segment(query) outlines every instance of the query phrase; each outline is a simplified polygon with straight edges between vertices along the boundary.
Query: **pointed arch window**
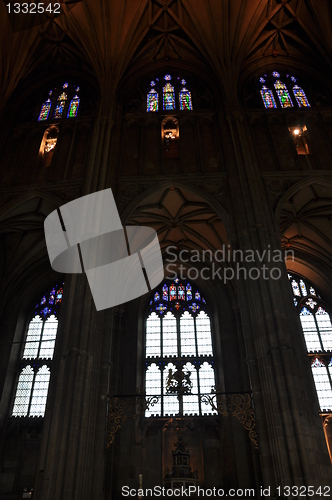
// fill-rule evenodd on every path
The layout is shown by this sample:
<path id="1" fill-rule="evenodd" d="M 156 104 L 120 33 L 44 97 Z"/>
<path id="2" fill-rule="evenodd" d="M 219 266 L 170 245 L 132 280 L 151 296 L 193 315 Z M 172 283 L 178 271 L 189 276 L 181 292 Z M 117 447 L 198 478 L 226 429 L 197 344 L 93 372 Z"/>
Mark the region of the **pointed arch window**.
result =
<path id="1" fill-rule="evenodd" d="M 163 110 L 164 110 L 168 111 L 175 110 L 175 94 L 174 87 L 171 82 L 172 82 L 172 76 L 168 74 L 164 76 L 165 84 L 163 87 Z"/>
<path id="2" fill-rule="evenodd" d="M 278 80 L 275 81 L 274 85 L 282 108 L 293 107 L 293 103 L 291 99 L 290 95 L 286 86 L 283 82 L 278 79 Z"/>
<path id="3" fill-rule="evenodd" d="M 192 95 L 189 86 L 184 78 L 180 76 L 176 77 L 176 78 L 169 74 L 168 74 L 154 78 L 149 84 L 147 88 L 146 101 L 146 112 L 157 112 L 161 109 L 159 103 L 162 102 L 162 111 L 175 111 L 177 108 L 177 102 L 180 111 L 192 111 L 193 109 Z M 159 81 L 162 82 L 159 88 Z"/>
<path id="4" fill-rule="evenodd" d="M 63 112 L 66 105 L 67 97 L 68 99 L 67 91 L 68 87 L 68 83 L 65 83 L 62 88 L 62 92 L 58 95 L 57 101 L 53 112 L 53 119 L 58 119 L 62 118 Z"/>
<path id="5" fill-rule="evenodd" d="M 52 89 L 49 93 L 49 97 L 48 98 L 43 104 L 41 108 L 39 116 L 38 121 L 45 121 L 48 119 L 50 112 L 52 104 L 52 98 L 51 100 L 52 94 Z"/>
<path id="6" fill-rule="evenodd" d="M 42 297 L 41 301 L 37 304 L 33 317 L 29 323 L 21 360 L 21 370 L 18 379 L 12 414 L 15 417 L 40 417 L 44 416 L 47 398 L 52 363 L 58 326 L 58 316 L 61 305 L 63 294 L 63 284 L 60 286 L 55 286 Z"/>
<path id="7" fill-rule="evenodd" d="M 158 86 L 159 78 L 155 78 L 157 79 L 151 81 L 150 84 L 150 89 L 147 95 L 147 112 L 158 112 L 159 110 L 159 101 Z"/>
<path id="8" fill-rule="evenodd" d="M 216 383 L 215 378 L 211 324 L 205 299 L 201 295 L 189 282 L 177 280 L 164 282 L 160 289 L 154 292 L 150 303 L 150 307 L 146 323 L 145 352 L 146 365 L 145 378 L 145 389 L 147 397 L 157 396 L 157 402 L 146 411 L 146 416 L 164 416 L 187 415 L 215 414 L 214 410 L 201 406 L 200 395 L 209 394 Z"/>
<path id="9" fill-rule="evenodd" d="M 332 325 L 330 315 L 322 299 L 312 284 L 306 279 L 293 273 L 288 275 L 292 289 L 294 304 L 298 311 L 307 348 L 308 354 L 311 360 L 311 367 L 321 411 L 324 412 L 332 412 Z"/>
<path id="10" fill-rule="evenodd" d="M 271 90 L 269 89 L 264 85 L 263 85 L 260 91 L 263 101 L 265 108 L 277 108 L 277 105 L 273 94 Z"/>
<path id="11" fill-rule="evenodd" d="M 310 104 L 304 91 L 297 83 L 297 78 L 288 73 L 281 73 L 277 71 L 274 71 L 270 74 L 264 74 L 259 79 L 260 92 L 265 109 L 275 109 L 279 107 L 283 108 L 290 108 L 294 107 L 293 98 L 294 96 L 296 104 L 301 108 L 304 107 L 310 107 Z"/>
<path id="12" fill-rule="evenodd" d="M 182 87 L 179 93 L 179 102 L 180 110 L 191 110 L 193 109 L 192 104 L 191 92 L 186 88 L 186 81 L 182 78 L 181 83 Z"/>
<path id="13" fill-rule="evenodd" d="M 75 118 L 77 117 L 80 104 L 80 100 L 79 93 L 81 88 L 76 85 L 71 85 L 66 82 L 59 88 L 57 87 L 49 91 L 47 100 L 42 104 L 39 115 L 38 120 L 40 122 L 48 121 L 52 116 L 52 121 L 58 121 L 64 118 Z"/>
<path id="14" fill-rule="evenodd" d="M 67 118 L 76 118 L 78 112 L 80 101 L 80 99 L 78 95 L 76 94 L 72 99 L 70 102 L 67 115 Z M 79 88 L 75 90 L 79 91 Z"/>

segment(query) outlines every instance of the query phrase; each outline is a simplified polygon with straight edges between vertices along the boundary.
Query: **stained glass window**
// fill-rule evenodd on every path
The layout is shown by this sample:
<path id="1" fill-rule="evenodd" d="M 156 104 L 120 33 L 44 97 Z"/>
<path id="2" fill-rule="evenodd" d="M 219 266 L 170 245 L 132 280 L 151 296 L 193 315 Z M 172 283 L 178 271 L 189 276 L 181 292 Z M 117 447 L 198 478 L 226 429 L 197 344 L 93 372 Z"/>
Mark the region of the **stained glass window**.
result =
<path id="1" fill-rule="evenodd" d="M 192 300 L 192 289 L 190 283 L 187 283 L 186 288 L 187 297 L 187 301 Z"/>
<path id="2" fill-rule="evenodd" d="M 170 287 L 170 301 L 175 300 L 176 298 L 176 288 L 175 284 L 171 284 Z"/>
<path id="3" fill-rule="evenodd" d="M 57 100 L 55 108 L 53 114 L 53 119 L 60 119 L 62 116 L 66 103 L 67 99 L 67 95 L 66 92 L 62 92 L 59 96 Z"/>
<path id="4" fill-rule="evenodd" d="M 75 118 L 77 115 L 80 102 L 80 98 L 76 95 L 75 95 L 70 102 L 67 115 L 67 118 Z"/>
<path id="5" fill-rule="evenodd" d="M 311 367 L 321 411 L 332 411 L 332 374 L 331 367 L 332 335 L 332 329 L 331 318 L 322 302 L 322 300 L 312 284 L 306 279 L 293 274 L 288 275 L 291 284 L 294 298 L 296 297 L 295 305 L 298 309 L 307 350 L 312 359 Z"/>
<path id="6" fill-rule="evenodd" d="M 55 88 L 49 92 L 49 96 L 42 106 L 39 114 L 38 121 L 47 121 L 53 107 L 52 116 L 52 120 L 60 120 L 65 116 L 68 118 L 76 118 L 80 104 L 80 99 L 79 95 L 80 87 L 71 85 L 65 83 L 59 88 Z M 65 115 L 64 114 L 69 98 L 70 99 L 68 109 Z"/>
<path id="7" fill-rule="evenodd" d="M 172 77 L 170 75 L 166 75 L 163 79 L 167 82 L 166 83 L 163 88 L 163 110 L 175 110 L 175 94 L 174 87 L 171 83 L 171 81 Z"/>
<path id="8" fill-rule="evenodd" d="M 310 105 L 303 89 L 297 85 L 295 85 L 292 89 L 296 100 L 299 107 L 310 107 Z"/>
<path id="9" fill-rule="evenodd" d="M 148 92 L 147 97 L 147 112 L 157 112 L 159 109 L 159 99 L 158 92 L 154 89 L 152 89 Z"/>
<path id="10" fill-rule="evenodd" d="M 21 361 L 22 367 L 18 380 L 12 415 L 16 417 L 35 416 L 43 416 L 45 411 L 50 375 L 50 368 L 54 353 L 55 343 L 58 326 L 58 315 L 61 305 L 63 293 L 63 285 L 55 286 L 43 296 L 36 306 L 33 318 L 29 323 Z"/>
<path id="11" fill-rule="evenodd" d="M 291 95 L 288 89 L 291 88 L 297 105 L 300 107 L 311 107 L 303 88 L 298 85 L 296 78 L 288 73 L 274 71 L 269 74 L 265 74 L 259 78 L 258 83 L 262 100 L 266 109 L 276 109 L 279 105 L 282 108 L 292 108 L 294 105 Z"/>
<path id="12" fill-rule="evenodd" d="M 213 350 L 210 318 L 205 308 L 206 301 L 202 298 L 201 293 L 188 282 L 177 279 L 172 282 L 166 282 L 153 294 L 163 295 L 164 302 L 156 304 L 154 300 L 150 300 L 150 313 L 146 321 L 146 396 L 158 396 L 158 405 L 151 406 L 146 412 L 146 416 L 202 415 L 204 413 L 214 414 L 215 412 L 205 404 L 201 404 L 201 395 L 210 393 L 216 382 L 213 363 Z M 200 301 L 201 305 L 192 302 L 193 296 Z"/>
<path id="13" fill-rule="evenodd" d="M 162 292 L 163 290 L 163 300 L 168 301 L 168 288 L 167 284 L 164 284 L 163 287 Z"/>
<path id="14" fill-rule="evenodd" d="M 173 79 L 173 75 L 167 74 L 162 77 L 161 81 L 164 80 L 164 84 L 159 87 L 159 78 L 154 78 L 147 87 L 146 102 L 146 112 L 159 112 L 159 102 L 162 102 L 162 107 L 163 111 L 174 111 L 176 108 L 176 101 L 178 100 L 180 111 L 192 111 L 193 107 L 192 94 L 188 87 L 186 80 L 182 77 L 179 76 Z"/>
<path id="15" fill-rule="evenodd" d="M 260 91 L 265 108 L 277 108 L 276 102 L 274 97 L 272 91 L 265 86 L 263 86 Z"/>
<path id="16" fill-rule="evenodd" d="M 38 121 L 44 121 L 48 119 L 50 111 L 52 105 L 52 101 L 49 97 L 43 104 L 39 115 Z"/>
<path id="17" fill-rule="evenodd" d="M 179 93 L 179 102 L 180 110 L 193 110 L 192 102 L 191 93 L 185 86 L 186 85 L 186 81 L 182 79 L 181 82 L 182 88 Z"/>
<path id="18" fill-rule="evenodd" d="M 293 107 L 293 104 L 289 93 L 287 88 L 285 84 L 279 80 L 277 80 L 274 84 L 280 103 L 282 108 Z"/>
<path id="19" fill-rule="evenodd" d="M 178 299 L 183 300 L 185 300 L 185 289 L 184 285 L 179 285 L 178 288 Z"/>

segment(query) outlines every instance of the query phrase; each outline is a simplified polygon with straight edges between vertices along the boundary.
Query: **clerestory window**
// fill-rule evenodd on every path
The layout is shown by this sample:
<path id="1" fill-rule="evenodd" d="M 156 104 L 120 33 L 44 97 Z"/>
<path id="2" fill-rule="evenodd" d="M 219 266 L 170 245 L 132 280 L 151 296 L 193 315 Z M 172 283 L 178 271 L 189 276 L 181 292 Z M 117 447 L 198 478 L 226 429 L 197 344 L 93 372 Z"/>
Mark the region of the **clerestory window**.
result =
<path id="1" fill-rule="evenodd" d="M 183 111 L 187 110 L 189 111 L 193 110 L 192 97 L 191 92 L 188 87 L 186 80 L 179 76 L 175 78 L 171 74 L 167 74 L 161 77 L 157 77 L 150 82 L 148 86 L 146 109 L 147 112 L 170 111 L 178 110 Z"/>
<path id="2" fill-rule="evenodd" d="M 289 73 L 281 73 L 277 71 L 274 71 L 270 74 L 264 74 L 259 79 L 260 92 L 264 106 L 268 109 L 287 108 L 293 108 L 296 102 L 296 106 L 300 108 L 307 107 L 311 107 L 303 88 L 299 86 L 297 78 Z"/>
<path id="3" fill-rule="evenodd" d="M 76 85 L 70 85 L 66 82 L 59 88 L 51 89 L 46 100 L 41 107 L 38 119 L 39 122 L 48 122 L 46 121 L 57 122 L 64 118 L 71 119 L 77 117 L 80 103 L 80 96 L 79 98 L 80 87 Z"/>

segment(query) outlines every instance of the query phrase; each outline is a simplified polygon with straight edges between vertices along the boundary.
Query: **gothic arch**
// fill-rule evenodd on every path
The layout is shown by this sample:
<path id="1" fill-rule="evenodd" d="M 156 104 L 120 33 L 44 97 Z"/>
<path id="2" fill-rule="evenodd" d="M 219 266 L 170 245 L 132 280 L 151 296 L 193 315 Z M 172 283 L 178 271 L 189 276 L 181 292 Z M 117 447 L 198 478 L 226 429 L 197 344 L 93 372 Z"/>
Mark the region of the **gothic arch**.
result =
<path id="1" fill-rule="evenodd" d="M 277 204 L 275 221 L 277 232 L 280 232 L 283 248 L 294 250 L 294 260 L 287 260 L 287 268 L 308 278 L 318 286 L 327 299 L 332 299 L 332 290 L 331 286 L 332 272 L 330 257 L 332 250 L 332 227 L 331 223 L 332 201 L 332 182 L 316 175 L 295 184 L 285 192 Z"/>
<path id="2" fill-rule="evenodd" d="M 227 210 L 222 206 L 221 202 L 216 200 L 214 193 L 220 200 L 220 192 L 216 191 L 209 195 L 208 189 L 213 187 L 209 185 L 207 190 L 205 191 L 192 184 L 187 184 L 182 181 L 169 179 L 156 185 L 152 183 L 150 187 L 142 183 L 142 190 L 135 198 L 128 203 L 121 213 L 121 217 L 123 224 L 126 224 L 129 219 L 132 215 L 137 207 L 141 204 L 144 199 L 148 199 L 152 194 L 172 187 L 186 190 L 206 201 L 216 213 L 218 215 L 225 226 L 228 238 L 231 239 L 235 232 L 234 224 Z M 226 177 L 222 177 L 218 182 L 221 182 L 223 187 L 219 187 L 224 192 L 223 188 L 226 183 Z M 227 203 L 227 196 L 225 193 L 224 202 Z M 211 185 L 215 181 L 211 179 Z M 121 193 L 119 201 L 121 205 Z"/>

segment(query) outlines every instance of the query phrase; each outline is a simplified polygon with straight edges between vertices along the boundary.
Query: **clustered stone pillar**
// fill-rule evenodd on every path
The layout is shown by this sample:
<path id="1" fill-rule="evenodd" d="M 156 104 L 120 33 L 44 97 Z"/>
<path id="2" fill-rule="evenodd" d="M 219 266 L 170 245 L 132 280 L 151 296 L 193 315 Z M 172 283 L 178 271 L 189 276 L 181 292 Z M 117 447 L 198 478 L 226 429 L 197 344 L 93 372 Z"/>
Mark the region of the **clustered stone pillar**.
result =
<path id="1" fill-rule="evenodd" d="M 96 311 L 91 292 L 85 274 L 75 275 L 68 274 L 65 278 L 64 296 L 59 325 L 55 355 L 55 367 L 52 372 L 41 452 L 37 471 L 34 498 L 39 500 L 90 499 L 104 498 L 105 484 L 106 445 L 108 395 L 111 367 L 113 310 Z M 110 106 L 103 105 L 100 114 L 95 123 L 89 155 L 83 195 L 105 188 L 107 165 L 112 127 Z"/>
<path id="2" fill-rule="evenodd" d="M 323 439 L 314 386 L 307 364 L 307 355 L 299 320 L 294 310 L 286 269 L 283 262 L 269 262 L 265 258 L 263 262 L 243 263 L 243 267 L 267 265 L 280 268 L 280 279 L 240 279 L 237 284 L 247 355 L 247 359 L 254 400 L 264 485 L 269 486 L 315 485 L 317 487 L 328 483 L 330 476 L 330 466 L 327 450 Z M 230 196 L 233 206 L 239 248 L 244 251 L 248 249 L 260 252 L 269 247 L 271 251 L 282 249 L 276 238 L 273 217 L 267 200 L 258 165 L 254 158 L 252 145 L 248 130 L 249 126 L 241 114 L 233 111 L 228 115 L 228 123 L 235 161 L 228 169 L 229 174 Z"/>

